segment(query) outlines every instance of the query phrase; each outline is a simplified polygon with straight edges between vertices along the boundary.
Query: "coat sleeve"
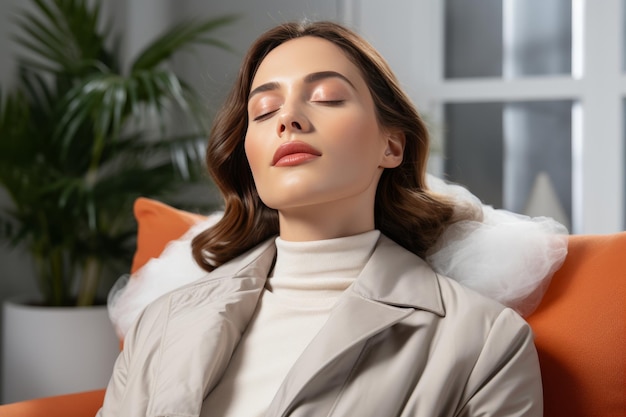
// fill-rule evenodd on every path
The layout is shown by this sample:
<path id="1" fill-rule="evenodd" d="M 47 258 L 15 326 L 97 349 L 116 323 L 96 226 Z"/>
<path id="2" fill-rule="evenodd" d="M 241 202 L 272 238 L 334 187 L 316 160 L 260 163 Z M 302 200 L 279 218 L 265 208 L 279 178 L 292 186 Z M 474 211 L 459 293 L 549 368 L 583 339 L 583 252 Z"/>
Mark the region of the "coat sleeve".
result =
<path id="1" fill-rule="evenodd" d="M 125 389 L 128 364 L 128 359 L 123 350 L 119 355 L 114 366 L 112 376 L 108 384 L 103 405 L 101 409 L 97 412 L 96 417 L 102 417 L 115 416 L 119 415 L 118 410 L 120 404 L 121 404 Z"/>
<path id="2" fill-rule="evenodd" d="M 530 327 L 523 319 L 510 309 L 506 309 L 496 318 L 467 383 L 467 400 L 460 412 L 458 417 L 539 417 L 543 416 L 543 395 L 539 362 Z"/>
<path id="3" fill-rule="evenodd" d="M 157 328 L 163 310 L 157 303 L 153 303 L 142 312 L 134 324 L 129 330 L 124 340 L 124 346 L 114 365 L 112 375 L 107 387 L 102 408 L 97 412 L 96 417 L 116 417 L 120 416 L 131 417 L 145 416 L 147 412 L 150 388 L 152 379 L 148 365 L 152 350 L 151 346 L 158 342 L 154 336 L 160 334 Z"/>

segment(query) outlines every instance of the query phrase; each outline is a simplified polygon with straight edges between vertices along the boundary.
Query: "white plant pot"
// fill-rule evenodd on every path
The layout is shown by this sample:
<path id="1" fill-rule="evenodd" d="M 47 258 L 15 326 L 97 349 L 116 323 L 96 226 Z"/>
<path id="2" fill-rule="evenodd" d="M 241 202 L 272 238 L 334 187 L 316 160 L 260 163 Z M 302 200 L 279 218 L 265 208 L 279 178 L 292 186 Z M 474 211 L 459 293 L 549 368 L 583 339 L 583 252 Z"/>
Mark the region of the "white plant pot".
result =
<path id="1" fill-rule="evenodd" d="M 111 375 L 114 363 L 119 351 L 119 343 L 108 316 L 106 306 L 82 307 L 44 307 L 28 305 L 18 299 L 5 301 L 3 306 L 2 365 L 2 395 L 0 399 L 3 403 L 7 403 L 48 396 L 105 388 Z"/>

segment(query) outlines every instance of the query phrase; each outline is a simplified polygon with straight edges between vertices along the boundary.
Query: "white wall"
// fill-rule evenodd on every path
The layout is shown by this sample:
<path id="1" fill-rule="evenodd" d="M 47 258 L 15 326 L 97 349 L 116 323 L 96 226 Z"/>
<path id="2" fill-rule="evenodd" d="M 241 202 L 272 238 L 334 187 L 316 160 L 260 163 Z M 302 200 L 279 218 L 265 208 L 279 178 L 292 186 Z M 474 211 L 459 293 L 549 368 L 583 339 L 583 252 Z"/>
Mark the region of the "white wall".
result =
<path id="1" fill-rule="evenodd" d="M 33 270 L 28 258 L 17 250 L 10 250 L 0 241 L 0 300 L 24 292 L 31 292 L 35 290 L 35 284 Z M 13 17 L 19 7 L 24 7 L 22 0 L 5 0 L 0 3 L 0 81 L 1 91 L 8 90 L 16 78 L 16 65 L 14 57 L 17 49 L 9 37 L 15 32 L 16 27 Z M 0 205 L 5 206 L 10 201 L 5 191 L 0 188 Z"/>
<path id="2" fill-rule="evenodd" d="M 197 58 L 185 54 L 179 61 L 181 74 L 195 84 L 207 100 L 210 108 L 214 110 L 219 106 L 235 77 L 242 58 L 252 41 L 265 30 L 275 25 L 286 21 L 307 19 L 314 20 L 324 19 L 337 20 L 341 13 L 341 0 L 264 0 L 260 1 L 240 0 L 233 0 L 217 2 L 201 0 L 190 0 L 183 2 L 170 2 L 172 18 L 178 20 L 196 16 L 220 16 L 234 13 L 240 16 L 235 23 L 216 32 L 219 37 L 227 41 L 234 51 L 230 52 L 214 49 L 205 49 Z"/>

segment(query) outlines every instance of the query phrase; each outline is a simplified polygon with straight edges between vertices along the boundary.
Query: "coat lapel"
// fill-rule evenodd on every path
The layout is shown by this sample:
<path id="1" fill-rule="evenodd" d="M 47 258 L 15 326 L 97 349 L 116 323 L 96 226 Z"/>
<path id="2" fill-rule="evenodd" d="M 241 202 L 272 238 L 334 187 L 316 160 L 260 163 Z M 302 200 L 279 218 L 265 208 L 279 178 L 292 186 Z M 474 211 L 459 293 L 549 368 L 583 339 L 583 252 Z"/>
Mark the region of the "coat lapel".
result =
<path id="1" fill-rule="evenodd" d="M 230 358 L 251 318 L 275 256 L 275 247 L 268 241 L 212 272 L 202 279 L 172 292 L 167 297 L 167 315 L 158 355 L 151 359 L 157 376 L 151 387 L 152 392 L 147 415 L 199 415 L 203 400 L 220 379 L 229 362 Z"/>
<path id="2" fill-rule="evenodd" d="M 425 262 L 382 235 L 372 256 L 352 287 L 341 297 L 326 323 L 295 363 L 280 387 L 268 411 L 267 416 L 286 416 L 306 398 L 331 389 L 332 385 L 342 385 L 357 361 L 361 352 L 370 338 L 406 318 L 417 309 L 425 310 L 443 316 L 445 312 L 436 275 Z M 324 404 L 316 404 L 316 415 L 327 415 L 321 408 Z M 331 407 L 333 402 L 328 400 L 324 406 Z"/>
<path id="3" fill-rule="evenodd" d="M 445 312 L 437 275 L 426 262 L 385 236 L 381 235 L 374 252 L 355 283 L 352 290 L 363 297 L 383 303 L 391 305 L 407 307 L 428 311 L 440 316 L 444 316 Z"/>

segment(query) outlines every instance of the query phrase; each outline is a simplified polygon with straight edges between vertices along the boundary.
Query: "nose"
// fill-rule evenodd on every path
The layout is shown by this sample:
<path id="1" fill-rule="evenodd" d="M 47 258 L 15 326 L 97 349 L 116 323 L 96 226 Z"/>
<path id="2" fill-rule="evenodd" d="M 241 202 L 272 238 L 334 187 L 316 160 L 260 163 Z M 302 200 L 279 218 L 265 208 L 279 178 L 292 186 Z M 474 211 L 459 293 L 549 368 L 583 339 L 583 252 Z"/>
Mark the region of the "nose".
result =
<path id="1" fill-rule="evenodd" d="M 303 113 L 299 112 L 292 108 L 290 109 L 284 109 L 278 118 L 277 125 L 277 133 L 279 137 L 286 133 L 294 132 L 305 133 L 311 130 L 311 124 L 307 117 Z"/>

